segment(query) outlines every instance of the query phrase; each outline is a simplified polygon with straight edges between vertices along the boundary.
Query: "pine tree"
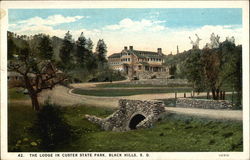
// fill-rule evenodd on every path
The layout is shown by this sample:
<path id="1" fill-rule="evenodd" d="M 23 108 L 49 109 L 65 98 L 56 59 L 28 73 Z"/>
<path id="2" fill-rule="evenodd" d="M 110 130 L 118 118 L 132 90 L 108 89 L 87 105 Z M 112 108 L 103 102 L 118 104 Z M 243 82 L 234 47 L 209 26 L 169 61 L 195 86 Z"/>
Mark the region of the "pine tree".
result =
<path id="1" fill-rule="evenodd" d="M 52 60 L 53 58 L 53 52 L 52 41 L 51 41 L 49 36 L 45 35 L 43 35 L 40 42 L 38 47 L 36 48 L 38 48 L 39 56 L 41 59 L 48 60 Z"/>
<path id="2" fill-rule="evenodd" d="M 96 47 L 96 52 L 98 59 L 99 63 L 103 66 L 107 61 L 106 57 L 107 51 L 107 47 L 103 39 L 99 39 L 99 40 Z"/>
<path id="3" fill-rule="evenodd" d="M 62 62 L 63 68 L 66 69 L 70 67 L 72 61 L 72 57 L 71 53 L 74 45 L 73 44 L 72 36 L 69 32 L 69 30 L 65 35 L 63 42 L 63 44 L 60 50 L 60 54 L 59 55 Z"/>
<path id="4" fill-rule="evenodd" d="M 93 42 L 89 37 L 86 44 L 86 47 L 90 54 L 91 53 L 93 52 Z"/>
<path id="5" fill-rule="evenodd" d="M 76 43 L 77 50 L 76 53 L 76 58 L 77 64 L 81 66 L 82 67 L 84 67 L 87 61 L 88 55 L 89 53 L 87 52 L 89 52 L 87 48 L 87 40 L 83 34 L 83 32 L 82 32 L 78 39 Z"/>

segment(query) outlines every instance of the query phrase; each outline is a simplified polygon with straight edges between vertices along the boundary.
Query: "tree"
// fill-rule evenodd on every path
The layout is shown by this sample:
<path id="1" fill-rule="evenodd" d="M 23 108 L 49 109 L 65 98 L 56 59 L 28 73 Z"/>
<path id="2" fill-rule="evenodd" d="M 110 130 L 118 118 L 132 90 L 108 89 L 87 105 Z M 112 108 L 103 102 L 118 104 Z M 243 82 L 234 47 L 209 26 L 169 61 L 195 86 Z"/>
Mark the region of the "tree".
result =
<path id="1" fill-rule="evenodd" d="M 93 51 L 93 41 L 89 38 L 88 38 L 86 43 L 86 47 L 89 52 L 92 53 L 93 53 L 92 49 Z"/>
<path id="2" fill-rule="evenodd" d="M 227 40 L 219 44 L 218 48 L 209 48 L 207 47 L 201 50 L 197 50 L 193 49 L 189 51 L 190 53 L 186 60 L 185 67 L 186 76 L 190 81 L 194 83 L 195 88 L 197 88 L 202 91 L 203 90 L 211 91 L 214 100 L 222 99 L 221 92 L 229 87 L 237 89 L 238 105 L 241 101 L 242 85 L 242 64 L 241 59 L 242 55 L 241 46 L 236 47 L 234 43 Z"/>
<path id="3" fill-rule="evenodd" d="M 184 64 L 185 68 L 183 68 L 184 70 L 185 75 L 186 73 L 186 78 L 191 82 L 192 82 L 194 86 L 193 86 L 195 90 L 199 92 L 204 90 L 205 88 L 204 84 L 204 80 L 203 65 L 201 61 L 201 54 L 202 54 L 201 50 L 197 49 L 193 49 L 189 51 L 189 55 L 185 61 Z"/>
<path id="4" fill-rule="evenodd" d="M 40 58 L 43 59 L 48 60 L 52 60 L 53 56 L 53 50 L 52 43 L 49 36 L 47 35 L 43 35 L 41 38 L 41 40 L 38 47 L 39 53 Z"/>
<path id="5" fill-rule="evenodd" d="M 63 44 L 60 50 L 60 54 L 59 55 L 62 62 L 62 65 L 63 69 L 67 70 L 69 67 L 70 69 L 70 66 L 72 61 L 72 57 L 71 53 L 74 46 L 73 43 L 72 36 L 69 32 L 69 30 L 65 35 L 63 42 Z"/>
<path id="6" fill-rule="evenodd" d="M 107 51 L 107 47 L 103 39 L 99 39 L 99 40 L 96 47 L 96 52 L 98 59 L 99 62 L 102 67 L 107 61 L 106 57 Z"/>
<path id="7" fill-rule="evenodd" d="M 48 60 L 41 59 L 38 53 L 32 51 L 27 41 L 23 41 L 25 42 L 23 46 L 19 50 L 16 57 L 12 57 L 14 58 L 8 60 L 8 71 L 13 71 L 18 73 L 23 77 L 24 85 L 24 86 L 27 90 L 32 102 L 32 108 L 35 110 L 39 110 L 40 108 L 38 100 L 38 96 L 41 91 L 47 89 L 51 89 L 56 85 L 62 82 L 67 78 L 66 76 L 62 74 L 58 75 L 58 71 L 53 63 L 53 61 L 46 59 Z M 42 46 L 42 44 L 39 45 Z"/>
<path id="8" fill-rule="evenodd" d="M 7 50 L 8 54 L 8 59 L 10 59 L 14 57 L 15 54 L 16 56 L 17 48 L 17 47 L 15 43 L 14 42 L 13 37 L 8 37 L 7 48 L 8 52 Z"/>
<path id="9" fill-rule="evenodd" d="M 78 39 L 76 43 L 77 50 L 76 51 L 76 60 L 78 65 L 82 67 L 84 67 L 86 65 L 88 56 L 89 56 L 89 50 L 87 48 L 87 40 L 83 34 L 83 32 L 82 32 Z"/>

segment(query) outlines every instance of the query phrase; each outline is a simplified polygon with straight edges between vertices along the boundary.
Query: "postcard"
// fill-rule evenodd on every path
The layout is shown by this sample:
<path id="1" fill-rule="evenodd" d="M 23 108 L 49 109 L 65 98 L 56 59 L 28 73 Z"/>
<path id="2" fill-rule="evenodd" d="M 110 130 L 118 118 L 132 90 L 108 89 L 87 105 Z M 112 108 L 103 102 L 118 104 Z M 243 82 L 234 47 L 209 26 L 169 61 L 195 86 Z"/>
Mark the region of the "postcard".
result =
<path id="1" fill-rule="evenodd" d="M 203 160 L 207 159 L 249 160 L 249 1 L 243 1 L 93 1 L 2 1 L 1 6 L 1 156 L 2 160 L 51 159 L 136 159 L 140 160 L 191 159 Z"/>

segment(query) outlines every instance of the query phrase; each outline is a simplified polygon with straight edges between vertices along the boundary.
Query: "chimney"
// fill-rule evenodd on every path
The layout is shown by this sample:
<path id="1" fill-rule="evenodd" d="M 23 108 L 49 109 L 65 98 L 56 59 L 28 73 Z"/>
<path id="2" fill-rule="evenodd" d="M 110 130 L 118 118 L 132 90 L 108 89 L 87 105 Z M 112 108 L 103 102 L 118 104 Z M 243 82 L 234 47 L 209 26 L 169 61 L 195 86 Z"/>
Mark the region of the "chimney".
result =
<path id="1" fill-rule="evenodd" d="M 158 54 L 162 54 L 162 48 L 158 48 L 157 51 Z"/>
<path id="2" fill-rule="evenodd" d="M 124 50 L 127 50 L 127 46 L 124 46 Z"/>
<path id="3" fill-rule="evenodd" d="M 132 50 L 133 50 L 133 46 L 129 46 L 129 49 Z"/>

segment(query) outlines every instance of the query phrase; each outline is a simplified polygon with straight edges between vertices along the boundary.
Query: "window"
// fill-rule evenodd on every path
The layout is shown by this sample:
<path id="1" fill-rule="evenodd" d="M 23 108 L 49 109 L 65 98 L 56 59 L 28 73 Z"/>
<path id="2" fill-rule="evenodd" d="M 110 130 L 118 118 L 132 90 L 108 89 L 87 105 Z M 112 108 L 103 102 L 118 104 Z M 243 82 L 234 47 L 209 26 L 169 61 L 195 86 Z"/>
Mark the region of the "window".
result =
<path id="1" fill-rule="evenodd" d="M 141 66 L 138 66 L 138 69 L 141 70 Z"/>
<path id="2" fill-rule="evenodd" d="M 128 58 L 128 61 L 130 61 L 130 58 Z"/>

